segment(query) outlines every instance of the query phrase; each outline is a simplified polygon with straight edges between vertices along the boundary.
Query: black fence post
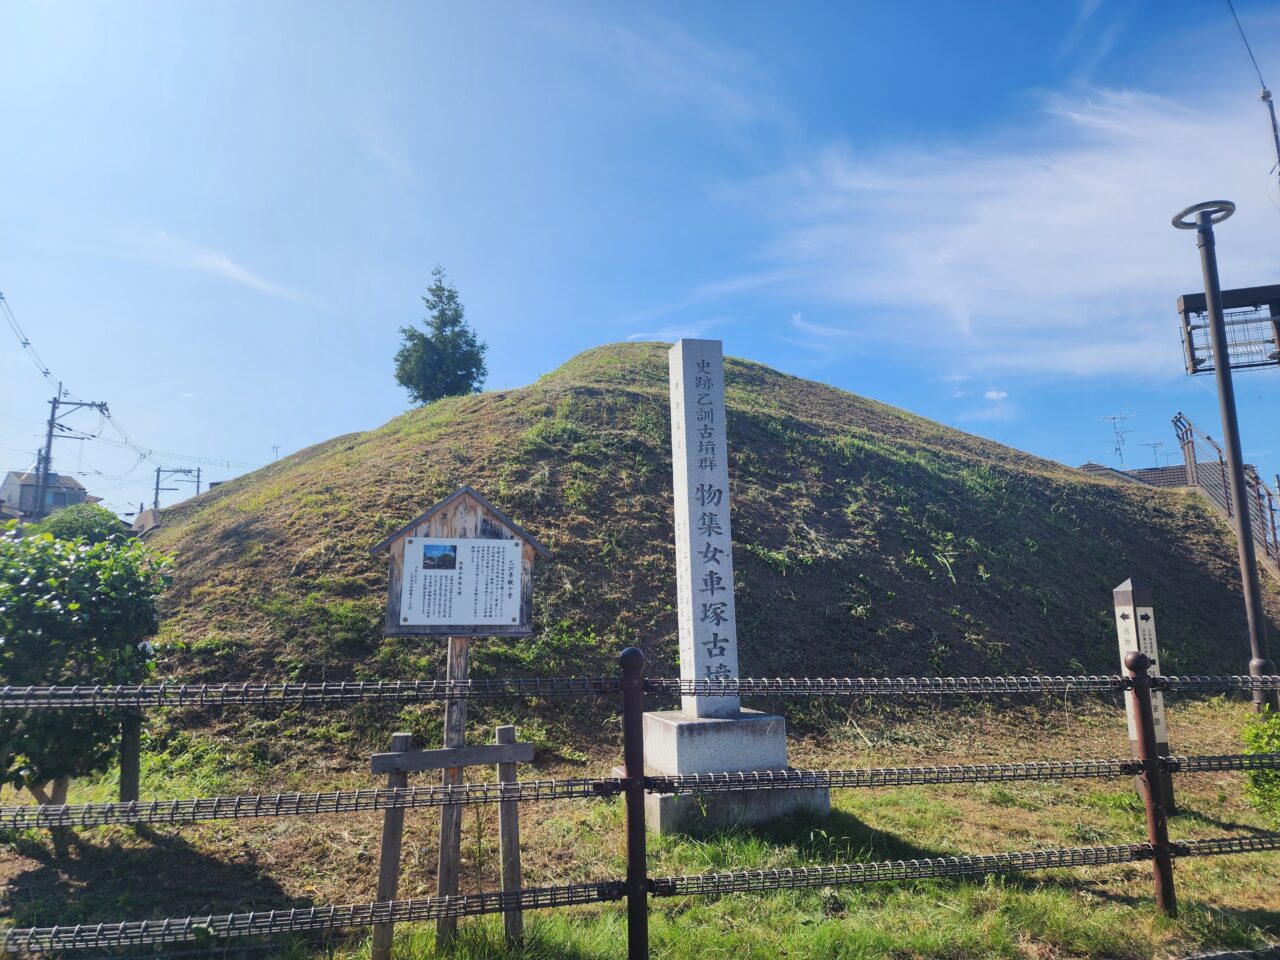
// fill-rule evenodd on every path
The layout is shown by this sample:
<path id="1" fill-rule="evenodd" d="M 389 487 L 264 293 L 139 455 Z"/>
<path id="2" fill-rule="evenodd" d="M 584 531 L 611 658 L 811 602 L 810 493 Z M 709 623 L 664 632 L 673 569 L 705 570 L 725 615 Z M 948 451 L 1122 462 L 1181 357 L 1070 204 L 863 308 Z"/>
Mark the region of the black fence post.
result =
<path id="1" fill-rule="evenodd" d="M 1158 756 L 1151 694 L 1150 657 L 1137 650 L 1126 653 L 1124 663 L 1132 678 L 1133 685 L 1129 694 L 1133 699 L 1137 724 L 1139 758 L 1142 764 L 1143 795 L 1148 829 L 1148 841 L 1153 851 L 1153 875 L 1157 907 L 1167 916 L 1176 916 L 1177 911 L 1173 875 L 1172 849 L 1170 845 L 1160 760 Z"/>
<path id="2" fill-rule="evenodd" d="M 645 811 L 643 722 L 644 704 L 644 670 L 645 658 L 641 650 L 629 646 L 620 654 L 619 663 L 622 673 L 624 786 L 627 866 L 625 884 L 627 903 L 628 933 L 628 960 L 648 960 L 648 889 Z"/>

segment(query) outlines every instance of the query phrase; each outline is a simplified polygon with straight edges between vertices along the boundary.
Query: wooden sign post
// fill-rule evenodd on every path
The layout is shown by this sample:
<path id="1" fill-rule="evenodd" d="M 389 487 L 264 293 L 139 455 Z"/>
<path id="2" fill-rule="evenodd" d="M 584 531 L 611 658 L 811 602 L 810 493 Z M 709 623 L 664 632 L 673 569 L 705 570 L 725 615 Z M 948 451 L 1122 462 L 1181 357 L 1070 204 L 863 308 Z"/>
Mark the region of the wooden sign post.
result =
<path id="1" fill-rule="evenodd" d="M 535 556 L 550 557 L 550 553 L 522 528 L 471 487 L 465 485 L 375 546 L 371 552 L 387 551 L 391 557 L 385 629 L 386 636 L 444 636 L 448 638 L 446 678 L 459 683 L 468 679 L 470 638 L 488 636 L 529 636 L 532 632 L 532 573 Z M 441 808 L 438 896 L 458 894 L 462 805 L 450 804 Z M 465 748 L 466 699 L 454 697 L 446 701 L 443 744 L 446 751 Z M 447 948 L 456 933 L 456 917 L 441 917 L 437 922 L 437 946 Z M 443 767 L 442 784 L 461 784 L 465 761 Z"/>

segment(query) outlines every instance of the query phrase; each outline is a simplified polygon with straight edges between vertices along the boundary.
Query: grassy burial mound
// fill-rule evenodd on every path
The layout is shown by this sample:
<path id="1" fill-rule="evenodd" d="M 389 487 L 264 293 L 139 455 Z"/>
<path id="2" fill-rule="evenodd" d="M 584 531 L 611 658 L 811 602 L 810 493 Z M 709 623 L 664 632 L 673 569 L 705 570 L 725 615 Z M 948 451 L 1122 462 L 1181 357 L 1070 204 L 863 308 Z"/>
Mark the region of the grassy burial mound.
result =
<path id="1" fill-rule="evenodd" d="M 944 674 L 1112 671 L 1117 669 L 1110 589 L 1131 575 L 1154 584 L 1166 672 L 1243 672 L 1248 656 L 1233 548 L 1226 528 L 1192 495 L 1105 482 L 885 405 L 746 361 L 726 359 L 741 655 L 744 675 Z M 611 672 L 618 649 L 636 643 L 668 675 L 677 668 L 666 345 L 644 342 L 593 348 L 528 387 L 440 401 L 405 414 L 372 431 L 335 437 L 167 511 L 155 544 L 178 556 L 165 630 L 172 673 L 205 680 L 435 677 L 442 645 L 418 639 L 382 640 L 380 626 L 385 593 L 385 559 L 368 555 L 369 546 L 462 483 L 471 483 L 541 539 L 556 556 L 537 577 L 534 639 L 485 641 L 473 658 L 474 674 Z M 1273 615 L 1280 599 L 1268 583 Z"/>

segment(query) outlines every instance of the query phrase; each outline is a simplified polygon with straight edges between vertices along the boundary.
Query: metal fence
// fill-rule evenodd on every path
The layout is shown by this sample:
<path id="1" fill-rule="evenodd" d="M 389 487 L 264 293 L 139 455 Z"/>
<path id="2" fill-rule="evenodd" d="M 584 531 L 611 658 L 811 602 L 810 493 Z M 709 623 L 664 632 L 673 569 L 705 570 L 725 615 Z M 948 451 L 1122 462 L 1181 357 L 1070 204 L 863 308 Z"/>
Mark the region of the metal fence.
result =
<path id="1" fill-rule="evenodd" d="M 1199 489 L 1209 503 L 1226 519 L 1230 519 L 1234 513 L 1226 459 L 1222 447 L 1181 412 L 1173 420 L 1186 469 L 1187 483 Z M 1280 493 L 1271 489 L 1252 466 L 1245 465 L 1245 479 L 1250 524 L 1261 561 L 1280 579 Z"/>
<path id="2" fill-rule="evenodd" d="M 0 828 L 89 827 L 114 823 L 186 823 L 266 817 L 305 816 L 481 803 L 624 797 L 627 847 L 626 875 L 621 879 L 449 896 L 145 921 L 35 927 L 7 931 L 3 945 L 10 954 L 33 955 L 181 943 L 208 945 L 259 936 L 384 927 L 400 922 L 627 901 L 629 960 L 648 957 L 647 915 L 653 898 L 744 893 L 1152 861 L 1158 906 L 1169 914 L 1177 910 L 1172 883 L 1172 861 L 1181 857 L 1238 854 L 1280 849 L 1280 834 L 1261 834 L 1190 841 L 1169 840 L 1164 816 L 1161 775 L 1280 769 L 1280 754 L 1251 755 L 1157 756 L 1150 691 L 1204 693 L 1280 689 L 1280 677 L 1149 677 L 1144 656 L 1131 653 L 1130 675 L 1090 677 L 854 678 L 779 678 L 697 681 L 644 677 L 642 653 L 632 649 L 623 652 L 621 676 L 434 683 L 287 684 L 194 686 L 5 688 L 0 691 L 0 710 L 133 709 L 188 704 L 327 704 L 504 696 L 622 696 L 624 776 L 595 779 L 563 779 L 114 803 L 0 808 Z M 782 789 L 849 788 L 1128 777 L 1141 777 L 1149 828 L 1146 842 L 1130 844 L 658 877 L 648 875 L 643 804 L 646 793 L 716 793 Z M 866 697 L 962 695 L 1005 696 L 1120 692 L 1134 700 L 1140 735 L 1140 757 L 1018 763 L 807 770 L 743 771 L 709 775 L 649 776 L 644 773 L 643 717 L 646 693 L 667 697 L 679 694 Z"/>

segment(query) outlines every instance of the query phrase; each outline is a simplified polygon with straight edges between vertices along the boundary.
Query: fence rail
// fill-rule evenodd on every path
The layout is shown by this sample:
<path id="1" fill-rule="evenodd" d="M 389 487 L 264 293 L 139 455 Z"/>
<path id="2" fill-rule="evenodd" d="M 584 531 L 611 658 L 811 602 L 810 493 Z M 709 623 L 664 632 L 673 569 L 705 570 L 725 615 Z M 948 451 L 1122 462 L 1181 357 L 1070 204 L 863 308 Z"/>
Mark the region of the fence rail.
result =
<path id="1" fill-rule="evenodd" d="M 0 709 L 59 709 L 136 708 L 163 706 L 282 705 L 376 702 L 404 703 L 469 698 L 553 696 L 612 696 L 620 690 L 617 677 L 561 678 L 523 678 L 458 681 L 357 681 L 308 683 L 107 685 L 33 686 L 0 686 Z"/>
<path id="2" fill-rule="evenodd" d="M 562 779 L 472 783 L 445 786 L 368 789 L 311 793 L 288 793 L 69 805 L 31 805 L 0 808 L 0 829 L 83 827 L 136 823 L 183 824 L 208 821 L 365 812 L 513 801 L 521 802 L 614 797 L 624 790 L 622 777 L 592 779 Z M 737 792 L 756 789 L 847 789 L 991 782 L 1016 782 L 1137 776 L 1143 769 L 1142 761 L 1131 759 L 1095 759 L 1073 761 L 840 769 L 795 769 L 645 777 L 645 790 L 660 794 Z M 1280 769 L 1280 753 L 1249 755 L 1170 756 L 1157 759 L 1161 770 L 1186 774 Z"/>
<path id="3" fill-rule="evenodd" d="M 605 696 L 619 693 L 619 679 L 610 677 L 524 678 L 505 680 L 267 684 L 111 686 L 0 686 L 0 709 L 107 709 L 179 706 L 347 704 L 361 702 L 413 702 L 481 698 L 555 696 Z M 1057 694 L 1122 692 L 1132 688 L 1130 677 L 1092 676 L 765 678 L 744 678 L 724 680 L 645 679 L 645 691 L 656 694 L 713 696 L 734 695 L 892 697 L 900 696 Z M 1153 689 L 1169 692 L 1242 692 L 1280 689 L 1280 676 L 1205 676 L 1168 676 L 1152 678 Z"/>
<path id="4" fill-rule="evenodd" d="M 380 924 L 581 905 L 621 900 L 625 893 L 623 880 L 609 880 L 517 890 L 297 909 L 116 923 L 24 928 L 8 931 L 3 944 L 10 954 L 35 955 L 78 949 L 106 949 L 363 927 Z M 703 896 L 954 877 L 977 876 L 1031 870 L 1099 866 L 1152 860 L 1156 852 L 1149 843 L 1035 850 L 985 855 L 929 858 L 648 878 L 646 892 L 654 897 Z M 1280 833 L 1181 842 L 1171 846 L 1178 857 L 1250 853 L 1280 849 Z"/>
<path id="5" fill-rule="evenodd" d="M 318 907 L 105 924 L 87 924 L 16 929 L 8 931 L 4 939 L 5 950 L 12 954 L 35 955 L 75 949 L 105 949 L 372 926 L 384 923 L 434 920 L 446 916 L 456 917 L 617 901 L 623 893 L 620 881 L 600 881 L 508 891 Z"/>
<path id="6" fill-rule="evenodd" d="M 471 783 L 446 786 L 386 788 L 310 793 L 282 793 L 263 795 L 237 795 L 202 798 L 65 805 L 20 806 L 0 808 L 0 828 L 19 829 L 138 823 L 181 824 L 216 820 L 318 815 L 510 801 L 542 801 L 613 796 L 622 790 L 622 780 L 614 778 Z"/>
<path id="7" fill-rule="evenodd" d="M 1027 851 L 989 855 L 930 858 L 905 861 L 889 861 L 715 873 L 657 878 L 651 882 L 654 896 L 713 895 L 740 892 L 752 892 L 971 875 L 979 875 L 1030 869 L 1089 866 L 1122 863 L 1151 859 L 1154 853 L 1148 844 L 1119 845 Z"/>
<path id="8" fill-rule="evenodd" d="M 654 777 L 646 777 L 646 789 L 656 793 L 718 793 L 757 789 L 868 788 L 964 783 L 1032 781 L 1122 777 L 1138 775 L 1143 769 L 1143 761 L 1132 759 L 1096 759 L 1072 761 L 849 769 L 757 771 Z M 1280 769 L 1280 753 L 1260 755 L 1225 755 L 1159 758 L 1159 766 L 1163 771 L 1189 773 Z"/>

